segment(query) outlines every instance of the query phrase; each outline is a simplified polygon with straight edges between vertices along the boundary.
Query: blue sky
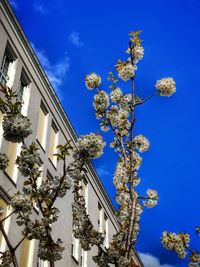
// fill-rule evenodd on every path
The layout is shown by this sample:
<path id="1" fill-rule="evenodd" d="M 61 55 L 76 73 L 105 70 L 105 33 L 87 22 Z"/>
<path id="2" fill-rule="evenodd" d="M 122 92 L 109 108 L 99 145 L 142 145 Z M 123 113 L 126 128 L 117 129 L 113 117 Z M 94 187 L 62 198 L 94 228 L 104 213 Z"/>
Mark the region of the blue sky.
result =
<path id="1" fill-rule="evenodd" d="M 78 134 L 85 134 L 91 131 L 99 132 L 99 127 L 94 115 L 92 106 L 93 92 L 87 91 L 84 85 L 84 78 L 86 74 L 94 71 L 101 75 L 103 80 L 106 81 L 106 74 L 112 69 L 118 58 L 124 59 L 128 40 L 128 33 L 132 30 L 143 29 L 142 39 L 145 52 L 144 59 L 139 63 L 136 82 L 136 93 L 142 97 L 149 96 L 153 92 L 156 79 L 173 76 L 177 84 L 177 93 L 170 98 L 156 98 L 137 109 L 136 115 L 137 119 L 136 133 L 141 133 L 148 137 L 151 143 L 151 149 L 143 156 L 143 165 L 140 171 L 141 183 L 138 189 L 142 194 L 149 188 L 154 188 L 158 190 L 160 199 L 157 207 L 152 210 L 144 210 L 141 222 L 141 231 L 137 246 L 142 255 L 147 267 L 179 267 L 187 266 L 187 262 L 178 259 L 173 252 L 169 252 L 163 249 L 160 243 L 160 238 L 162 230 L 177 231 L 189 231 L 193 236 L 192 246 L 196 249 L 200 249 L 200 243 L 194 232 L 195 225 L 200 224 L 199 217 L 200 159 L 199 155 L 200 145 L 200 119 L 199 104 L 200 92 L 199 88 L 200 36 L 200 24 L 199 20 L 200 6 L 200 0 L 124 0 L 78 1 L 50 0 L 46 1 L 36 0 L 13 0 L 12 4 L 27 36 L 34 47 L 49 77 L 57 92 L 68 115 Z M 112 176 L 115 166 L 116 155 L 107 147 L 102 158 L 94 162 L 104 185 L 113 201 L 115 192 L 112 183 Z M 107 144 L 110 139 L 109 135 L 104 134 Z"/>

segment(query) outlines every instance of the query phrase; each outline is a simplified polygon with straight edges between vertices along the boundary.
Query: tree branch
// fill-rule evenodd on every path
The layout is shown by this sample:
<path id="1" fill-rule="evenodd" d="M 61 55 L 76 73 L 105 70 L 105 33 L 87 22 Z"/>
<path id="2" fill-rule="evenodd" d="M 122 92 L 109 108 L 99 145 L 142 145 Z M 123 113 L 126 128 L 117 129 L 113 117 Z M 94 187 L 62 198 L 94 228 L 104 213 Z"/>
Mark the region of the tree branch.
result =
<path id="1" fill-rule="evenodd" d="M 154 93 L 148 97 L 143 100 L 139 102 L 134 104 L 134 107 L 142 104 L 146 102 L 154 96 L 156 95 L 156 92 Z"/>
<path id="2" fill-rule="evenodd" d="M 1 225 L 6 219 L 7 219 L 11 216 L 17 211 L 15 210 L 12 212 L 7 216 L 3 218 L 0 222 Z"/>

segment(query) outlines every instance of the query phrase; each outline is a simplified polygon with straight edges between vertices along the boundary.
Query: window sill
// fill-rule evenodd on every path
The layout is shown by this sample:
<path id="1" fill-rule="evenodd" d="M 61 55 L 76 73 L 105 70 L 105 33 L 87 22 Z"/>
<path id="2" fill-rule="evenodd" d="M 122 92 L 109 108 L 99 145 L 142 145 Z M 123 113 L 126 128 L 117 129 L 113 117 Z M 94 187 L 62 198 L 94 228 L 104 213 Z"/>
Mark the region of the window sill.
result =
<path id="1" fill-rule="evenodd" d="M 51 163 L 51 164 L 54 168 L 57 172 L 57 168 L 53 162 L 50 158 L 48 158 Z"/>
<path id="2" fill-rule="evenodd" d="M 75 261 L 77 265 L 79 264 L 78 260 L 72 255 L 71 254 L 71 258 Z"/>
<path id="3" fill-rule="evenodd" d="M 44 153 L 45 155 L 46 152 L 44 148 L 42 146 L 38 139 L 36 137 L 36 141 L 37 143 Z"/>

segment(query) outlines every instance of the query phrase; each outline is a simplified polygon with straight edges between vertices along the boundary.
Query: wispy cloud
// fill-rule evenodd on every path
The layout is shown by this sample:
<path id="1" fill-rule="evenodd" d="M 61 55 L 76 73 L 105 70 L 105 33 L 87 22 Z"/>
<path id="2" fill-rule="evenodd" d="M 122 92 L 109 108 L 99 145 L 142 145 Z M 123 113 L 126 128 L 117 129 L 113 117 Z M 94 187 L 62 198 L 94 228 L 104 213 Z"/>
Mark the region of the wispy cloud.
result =
<path id="1" fill-rule="evenodd" d="M 40 14 L 43 15 L 47 15 L 48 13 L 48 9 L 40 3 L 38 2 L 34 2 L 33 5 L 34 10 Z"/>
<path id="2" fill-rule="evenodd" d="M 81 40 L 79 34 L 79 32 L 73 31 L 69 36 L 69 42 L 70 42 L 75 46 L 79 48 L 81 48 L 84 44 Z"/>
<path id="3" fill-rule="evenodd" d="M 159 259 L 149 253 L 139 253 L 142 261 L 145 267 L 172 267 L 174 266 L 164 263 L 166 264 L 161 264 Z"/>
<path id="4" fill-rule="evenodd" d="M 106 169 L 105 166 L 100 166 L 96 168 L 97 172 L 99 176 L 105 176 L 109 175 L 109 173 Z"/>
<path id="5" fill-rule="evenodd" d="M 67 72 L 68 72 L 70 65 L 69 57 L 66 54 L 62 60 L 60 60 L 54 64 L 51 63 L 44 50 L 36 48 L 34 44 L 32 42 L 31 44 L 32 46 L 35 51 L 36 54 L 48 77 L 52 85 L 56 91 L 61 101 L 62 99 L 61 86 L 62 86 L 64 78 L 65 78 Z"/>
<path id="6" fill-rule="evenodd" d="M 16 0 L 11 0 L 9 1 L 11 6 L 15 9 L 17 9 L 15 10 L 19 9 L 19 6 Z"/>

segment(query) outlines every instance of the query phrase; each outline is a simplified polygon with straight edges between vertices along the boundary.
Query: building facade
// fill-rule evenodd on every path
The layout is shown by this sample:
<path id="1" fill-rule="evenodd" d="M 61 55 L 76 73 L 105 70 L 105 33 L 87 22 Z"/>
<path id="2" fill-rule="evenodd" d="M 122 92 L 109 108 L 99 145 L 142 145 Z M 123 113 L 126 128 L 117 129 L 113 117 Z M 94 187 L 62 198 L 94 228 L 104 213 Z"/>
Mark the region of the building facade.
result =
<path id="1" fill-rule="evenodd" d="M 40 182 L 48 176 L 53 177 L 62 173 L 62 168 L 61 162 L 58 162 L 54 155 L 57 144 L 64 144 L 68 140 L 72 140 L 74 145 L 77 139 L 77 135 L 62 107 L 33 49 L 27 39 L 12 9 L 7 0 L 2 0 L 0 3 L 0 83 L 10 87 L 17 92 L 19 99 L 24 101 L 20 112 L 31 120 L 33 134 L 26 139 L 27 143 L 36 142 L 40 148 L 41 169 L 42 173 Z M 91 163 L 88 162 L 86 178 L 83 188 L 83 192 L 86 202 L 87 210 L 96 229 L 104 233 L 105 237 L 104 247 L 107 247 L 112 238 L 112 236 L 117 230 L 119 226 L 115 215 L 115 211 L 105 190 Z M 96 253 L 95 248 L 88 252 L 84 252 L 81 248 L 78 240 L 73 237 L 72 232 L 72 215 L 71 204 L 73 200 L 72 192 L 68 191 L 65 197 L 58 200 L 56 204 L 60 211 L 60 217 L 53 230 L 56 237 L 61 238 L 64 243 L 65 248 L 62 259 L 55 265 L 61 267 L 73 267 L 77 266 L 88 267 L 92 267 L 96 266 L 92 259 L 92 255 Z M 15 164 L 16 157 L 20 154 L 21 145 L 17 143 L 11 143 L 6 141 L 3 137 L 2 123 L 3 115 L 0 110 L 0 151 L 8 156 L 9 160 L 9 164 L 5 171 L 0 173 L 0 206 L 5 207 L 3 216 L 7 216 L 11 211 L 9 204 L 10 196 L 21 188 L 23 183 L 23 178 L 20 174 Z M 20 267 L 48 267 L 48 263 L 40 261 L 37 257 L 37 241 L 31 241 L 25 240 L 17 251 L 17 256 Z M 19 227 L 15 225 L 15 217 L 10 217 L 5 223 L 4 227 L 12 243 L 15 244 L 20 238 L 20 231 Z M 6 251 L 6 242 L 0 233 L 0 252 Z M 143 266 L 139 258 L 136 254 L 135 260 L 138 265 Z"/>

